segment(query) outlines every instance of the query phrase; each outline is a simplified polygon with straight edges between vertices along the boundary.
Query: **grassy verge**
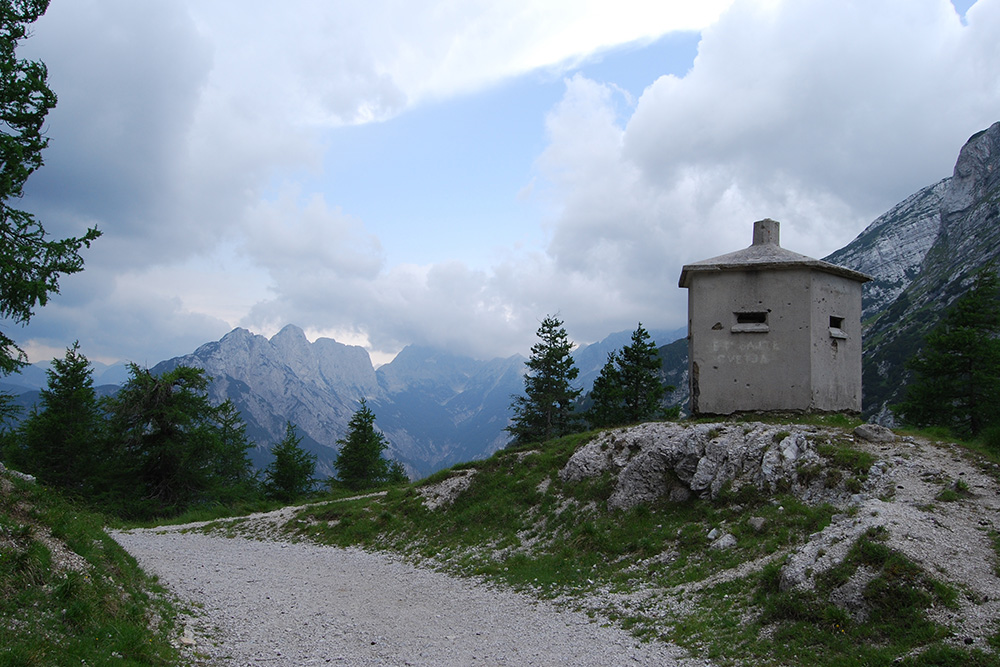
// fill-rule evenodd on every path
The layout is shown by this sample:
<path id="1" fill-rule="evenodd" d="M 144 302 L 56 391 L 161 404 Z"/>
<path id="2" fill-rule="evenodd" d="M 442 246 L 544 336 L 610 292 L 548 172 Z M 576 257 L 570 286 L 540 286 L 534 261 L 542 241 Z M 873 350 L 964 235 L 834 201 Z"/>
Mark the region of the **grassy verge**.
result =
<path id="1" fill-rule="evenodd" d="M 153 581 L 147 577 L 126 552 L 104 532 L 102 517 L 84 512 L 43 487 L 0 475 L 0 666 L 101 665 L 176 665 L 182 660 L 169 640 L 175 613 Z"/>
<path id="2" fill-rule="evenodd" d="M 995 656 L 948 644 L 949 629 L 928 620 L 929 607 L 955 604 L 956 592 L 887 547 L 877 533 L 867 534 L 854 545 L 847 560 L 818 583 L 815 591 L 782 592 L 778 579 L 785 556 L 831 522 L 837 510 L 829 505 L 808 505 L 789 494 L 767 495 L 747 486 L 724 492 L 715 500 L 662 501 L 621 512 L 608 511 L 605 504 L 615 485 L 610 475 L 569 485 L 557 473 L 592 434 L 579 434 L 536 446 L 501 451 L 490 459 L 459 466 L 475 473 L 471 485 L 446 507 L 434 511 L 426 508 L 420 487 L 437 484 L 455 472 L 446 470 L 416 485 L 391 489 L 385 496 L 321 503 L 301 511 L 286 527 L 288 534 L 328 544 L 392 550 L 457 575 L 481 577 L 544 598 L 556 598 L 571 606 L 611 619 L 642 638 L 670 640 L 723 664 L 856 666 L 885 664 L 982 666 L 995 663 Z M 874 459 L 855 448 L 846 436 L 820 448 L 827 463 L 824 474 L 862 483 Z M 850 582 L 860 587 L 864 611 L 855 615 L 830 601 L 834 591 Z M 713 550 L 711 536 L 728 533 L 737 539 L 734 548 Z"/>

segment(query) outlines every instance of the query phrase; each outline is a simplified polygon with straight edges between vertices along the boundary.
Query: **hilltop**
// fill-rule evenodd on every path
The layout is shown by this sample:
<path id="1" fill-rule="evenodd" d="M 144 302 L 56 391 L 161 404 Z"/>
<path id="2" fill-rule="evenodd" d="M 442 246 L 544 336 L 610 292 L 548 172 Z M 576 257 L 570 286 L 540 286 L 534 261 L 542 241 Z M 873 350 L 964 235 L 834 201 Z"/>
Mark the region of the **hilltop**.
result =
<path id="1" fill-rule="evenodd" d="M 498 452 L 487 460 L 460 465 L 419 483 L 371 496 L 336 499 L 282 512 L 188 526 L 184 530 L 387 550 L 414 562 L 460 576 L 492 582 L 587 613 L 599 623 L 611 622 L 651 641 L 670 641 L 718 664 L 818 664 L 994 665 L 1000 642 L 1000 543 L 996 523 L 1000 501 L 1000 465 L 951 442 L 828 418 L 812 424 L 739 421 L 712 423 L 657 423 L 569 437 L 546 444 Z"/>

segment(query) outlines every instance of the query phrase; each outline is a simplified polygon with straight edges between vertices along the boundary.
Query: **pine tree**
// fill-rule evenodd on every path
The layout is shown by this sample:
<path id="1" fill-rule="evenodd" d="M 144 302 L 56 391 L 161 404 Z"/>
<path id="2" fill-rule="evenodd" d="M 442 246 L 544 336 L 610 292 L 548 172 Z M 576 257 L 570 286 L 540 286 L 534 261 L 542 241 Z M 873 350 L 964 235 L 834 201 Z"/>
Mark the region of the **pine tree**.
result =
<path id="1" fill-rule="evenodd" d="M 17 58 L 18 43 L 29 34 L 29 26 L 47 10 L 49 0 L 7 0 L 0 4 L 0 320 L 5 324 L 27 324 L 31 318 L 35 307 L 45 305 L 51 293 L 59 293 L 59 275 L 80 272 L 84 265 L 78 251 L 101 236 L 96 228 L 88 229 L 83 236 L 54 240 L 48 238 L 42 225 L 31 213 L 15 208 L 9 204 L 21 197 L 28 177 L 43 164 L 41 153 L 49 142 L 43 131 L 46 115 L 56 104 L 56 96 L 47 85 L 47 70 L 43 62 Z M 0 375 L 10 373 L 27 363 L 25 355 L 10 337 L 0 331 Z"/>
<path id="2" fill-rule="evenodd" d="M 265 488 L 268 496 L 286 502 L 311 492 L 315 484 L 315 471 L 316 457 L 302 449 L 300 445 L 302 438 L 296 435 L 295 426 L 287 421 L 285 437 L 271 449 L 274 459 L 267 467 L 265 473 Z"/>
<path id="3" fill-rule="evenodd" d="M 208 380 L 202 369 L 180 366 L 157 377 L 135 364 L 130 364 L 130 378 L 116 396 L 106 399 L 105 407 L 109 417 L 109 451 L 115 459 L 109 471 L 112 496 L 122 505 L 119 510 L 135 516 L 168 515 L 182 511 L 195 502 L 208 500 L 215 483 L 215 456 L 218 450 L 215 410 L 208 401 L 206 394 Z"/>
<path id="4" fill-rule="evenodd" d="M 384 435 L 374 427 L 375 416 L 364 399 L 360 400 L 360 408 L 354 414 L 349 422 L 347 435 L 336 442 L 340 448 L 334 463 L 340 483 L 352 490 L 362 490 L 390 481 L 400 481 L 400 475 L 406 479 L 399 462 L 390 462 L 381 455 L 388 446 L 388 442 Z"/>
<path id="5" fill-rule="evenodd" d="M 524 394 L 512 396 L 512 423 L 505 429 L 512 434 L 514 443 L 541 442 L 573 432 L 577 428 L 578 420 L 574 404 L 582 390 L 573 388 L 572 383 L 579 374 L 571 355 L 572 345 L 560 320 L 556 317 L 546 316 L 536 334 L 540 340 L 531 348 L 531 356 L 526 363 L 527 371 L 524 377 L 525 388 Z"/>
<path id="6" fill-rule="evenodd" d="M 253 445 L 248 440 L 246 434 L 246 425 L 238 409 L 232 401 L 228 399 L 216 408 L 217 449 L 213 457 L 214 474 L 219 494 L 229 498 L 253 495 L 259 482 L 253 468 L 253 464 L 249 457 L 249 451 Z"/>
<path id="7" fill-rule="evenodd" d="M 667 389 L 661 382 L 658 375 L 661 365 L 659 354 L 647 331 L 639 323 L 631 338 L 631 343 L 619 352 L 609 354 L 607 362 L 595 382 L 590 395 L 593 404 L 588 413 L 588 420 L 593 426 L 602 427 L 637 423 L 654 418 L 660 411 L 659 404 Z"/>
<path id="8" fill-rule="evenodd" d="M 995 270 L 987 269 L 979 273 L 969 291 L 957 300 L 927 337 L 923 348 L 906 365 L 913 373 L 913 381 L 907 386 L 904 400 L 893 409 L 908 423 L 919 426 L 937 425 L 947 427 L 960 437 L 975 437 L 990 425 L 1000 423 L 996 408 L 1000 400 L 1000 287 Z"/>
<path id="9" fill-rule="evenodd" d="M 74 342 L 63 359 L 54 359 L 48 372 L 48 386 L 40 392 L 39 406 L 22 425 L 23 458 L 25 466 L 43 482 L 69 490 L 84 492 L 99 467 L 99 446 L 103 421 L 93 384 L 90 363 L 80 351 L 78 342 Z"/>
<path id="10" fill-rule="evenodd" d="M 619 359 L 617 351 L 608 354 L 607 360 L 598 377 L 596 378 L 589 396 L 592 404 L 586 415 L 588 421 L 593 427 L 600 428 L 622 424 L 622 408 L 624 401 L 621 379 L 618 367 Z"/>
<path id="11" fill-rule="evenodd" d="M 623 348 L 619 362 L 619 372 L 621 380 L 624 404 L 624 415 L 625 423 L 636 423 L 653 418 L 659 410 L 659 404 L 666 391 L 658 376 L 661 366 L 661 361 L 657 348 L 640 322 L 631 337 L 631 344 Z"/>

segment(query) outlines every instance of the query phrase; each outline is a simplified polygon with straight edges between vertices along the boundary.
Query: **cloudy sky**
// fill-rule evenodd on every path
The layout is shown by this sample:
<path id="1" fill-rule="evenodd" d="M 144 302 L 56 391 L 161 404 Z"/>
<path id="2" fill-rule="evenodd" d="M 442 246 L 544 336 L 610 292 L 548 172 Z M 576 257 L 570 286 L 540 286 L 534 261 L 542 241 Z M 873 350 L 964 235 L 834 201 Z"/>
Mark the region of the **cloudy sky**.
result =
<path id="1" fill-rule="evenodd" d="M 148 364 L 189 352 L 239 326 L 269 336 L 290 322 L 317 336 L 366 346 L 379 364 L 410 343 L 440 346 L 482 358 L 527 353 L 543 316 L 558 313 L 575 342 L 593 342 L 614 331 L 684 326 L 686 293 L 676 286 L 682 265 L 748 246 L 753 220 L 769 216 L 782 222 L 782 246 L 819 258 L 843 246 L 883 211 L 917 190 L 951 174 L 959 149 L 968 137 L 1000 118 L 1000 1 L 898 0 L 685 0 L 488 0 L 450 1 L 336 0 L 254 0 L 54 0 L 18 53 L 45 61 L 60 104 L 48 118 L 46 165 L 30 179 L 24 202 L 56 237 L 96 225 L 105 234 L 85 255 L 86 271 L 62 280 L 62 290 L 25 328 L 4 326 L 36 362 L 59 354 L 77 338 L 90 359 Z"/>

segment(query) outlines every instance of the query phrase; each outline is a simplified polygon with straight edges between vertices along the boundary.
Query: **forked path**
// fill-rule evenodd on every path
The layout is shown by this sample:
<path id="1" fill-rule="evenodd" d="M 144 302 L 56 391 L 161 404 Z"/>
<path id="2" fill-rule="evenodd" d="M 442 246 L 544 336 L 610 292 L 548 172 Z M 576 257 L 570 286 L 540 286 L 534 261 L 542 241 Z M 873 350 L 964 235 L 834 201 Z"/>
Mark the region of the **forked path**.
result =
<path id="1" fill-rule="evenodd" d="M 155 529 L 113 533 L 116 540 L 176 595 L 202 610 L 191 622 L 187 639 L 208 663 L 230 665 L 594 665 L 671 665 L 701 667 L 710 663 L 688 657 L 676 646 L 655 642 L 644 643 L 621 630 L 529 597 L 408 564 L 385 554 L 307 544 L 252 540 Z"/>

